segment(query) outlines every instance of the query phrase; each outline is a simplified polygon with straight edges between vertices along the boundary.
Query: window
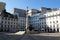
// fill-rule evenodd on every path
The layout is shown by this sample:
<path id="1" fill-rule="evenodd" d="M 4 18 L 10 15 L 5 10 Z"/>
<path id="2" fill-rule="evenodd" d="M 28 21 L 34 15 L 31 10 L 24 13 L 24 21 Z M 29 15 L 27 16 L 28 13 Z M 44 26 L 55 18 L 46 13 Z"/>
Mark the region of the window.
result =
<path id="1" fill-rule="evenodd" d="M 44 22 L 45 24 L 47 23 L 45 22 Z"/>
<path id="2" fill-rule="evenodd" d="M 12 25 L 11 26 L 12 28 Z"/>
<path id="3" fill-rule="evenodd" d="M 55 23 L 55 21 L 52 22 Z"/>
<path id="4" fill-rule="evenodd" d="M 55 22 L 58 23 L 58 21 Z"/>
<path id="5" fill-rule="evenodd" d="M 3 17 L 2 18 L 3 20 Z"/>
<path id="6" fill-rule="evenodd" d="M 53 25 L 53 28 L 55 28 L 55 25 Z"/>
<path id="7" fill-rule="evenodd" d="M 3 21 L 2 22 L 3 24 Z"/>
<path id="8" fill-rule="evenodd" d="M 15 25 L 15 22 L 14 23 Z"/>
<path id="9" fill-rule="evenodd" d="M 51 20 L 50 23 L 52 23 Z"/>
<path id="10" fill-rule="evenodd" d="M 43 25 L 42 28 L 44 28 Z"/>

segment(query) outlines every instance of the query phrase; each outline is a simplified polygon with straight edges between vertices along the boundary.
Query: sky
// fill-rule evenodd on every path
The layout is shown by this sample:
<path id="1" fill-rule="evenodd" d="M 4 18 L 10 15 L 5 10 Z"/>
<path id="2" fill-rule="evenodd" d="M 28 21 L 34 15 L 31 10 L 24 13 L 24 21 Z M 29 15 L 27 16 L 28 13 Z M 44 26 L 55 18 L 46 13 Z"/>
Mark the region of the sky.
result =
<path id="1" fill-rule="evenodd" d="M 38 10 L 42 7 L 55 8 L 60 8 L 60 0 L 0 0 L 0 2 L 5 2 L 6 4 L 6 8 L 7 12 L 12 12 L 10 11 L 14 8 L 25 9 L 26 11 L 27 8 L 26 7 L 28 6 L 28 9 L 34 9 L 32 8 L 37 9 L 38 9 Z"/>

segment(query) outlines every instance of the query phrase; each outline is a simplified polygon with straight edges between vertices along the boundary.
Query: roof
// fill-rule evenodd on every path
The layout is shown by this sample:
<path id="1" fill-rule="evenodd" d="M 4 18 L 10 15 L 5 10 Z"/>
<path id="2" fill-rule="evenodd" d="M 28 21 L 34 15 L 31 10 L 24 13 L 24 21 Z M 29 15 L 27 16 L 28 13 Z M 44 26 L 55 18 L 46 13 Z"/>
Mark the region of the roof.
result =
<path id="1" fill-rule="evenodd" d="M 14 13 L 18 13 L 20 17 L 26 17 L 26 11 L 22 9 L 14 8 Z"/>
<path id="2" fill-rule="evenodd" d="M 2 11 L 2 16 L 5 17 L 13 18 L 17 18 L 18 17 L 14 15 L 4 11 L 3 13 Z"/>

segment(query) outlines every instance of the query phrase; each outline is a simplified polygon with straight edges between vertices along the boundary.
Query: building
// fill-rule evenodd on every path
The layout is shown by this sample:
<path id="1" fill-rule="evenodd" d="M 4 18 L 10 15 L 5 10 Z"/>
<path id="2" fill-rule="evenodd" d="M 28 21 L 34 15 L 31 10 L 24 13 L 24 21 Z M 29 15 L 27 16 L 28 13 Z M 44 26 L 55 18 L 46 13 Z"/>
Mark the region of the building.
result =
<path id="1" fill-rule="evenodd" d="M 10 13 L 6 12 L 5 6 L 7 5 L 3 2 L 0 2 L 0 32 L 15 32 L 20 30 L 18 24 L 18 17 Z"/>
<path id="2" fill-rule="evenodd" d="M 28 11 L 28 15 L 30 16 L 36 14 L 38 13 L 36 12 L 40 12 L 40 11 L 36 9 L 32 9 Z"/>
<path id="3" fill-rule="evenodd" d="M 1 13 L 3 9 L 4 11 L 6 4 L 4 2 L 0 2 L 0 11 Z"/>
<path id="4" fill-rule="evenodd" d="M 1 32 L 15 32 L 19 30 L 18 25 L 18 20 L 17 16 L 15 16 L 9 13 L 4 10 L 0 15 L 1 19 L 0 18 L 1 23 L 0 24 L 1 24 L 0 29 Z"/>
<path id="5" fill-rule="evenodd" d="M 31 26 L 34 27 L 34 31 L 35 29 L 37 32 L 40 27 L 39 22 L 40 24 L 39 17 L 40 19 L 39 15 L 40 17 L 40 12 L 39 14 L 35 14 L 29 17 L 29 25 L 33 25 Z"/>
<path id="6" fill-rule="evenodd" d="M 34 9 L 28 10 L 28 15 L 27 13 L 28 19 L 28 26 L 32 25 L 30 26 L 34 27 L 35 32 L 36 31 L 43 32 L 60 32 L 60 9 L 58 8 L 51 8 L 41 7 L 41 9 L 39 10 Z M 13 32 L 22 31 L 26 29 L 26 17 L 27 19 L 26 14 L 26 10 L 15 8 L 11 11 L 13 12 L 11 13 L 6 12 L 5 6 L 7 5 L 3 2 L 0 2 L 0 32 Z"/>
<path id="7" fill-rule="evenodd" d="M 58 10 L 56 11 L 48 12 L 44 14 L 46 16 L 45 20 L 46 18 L 46 28 L 45 32 L 47 29 L 48 26 L 48 32 L 52 31 L 53 32 L 60 32 L 60 20 L 59 22 L 60 18 L 60 10 Z"/>
<path id="8" fill-rule="evenodd" d="M 29 22 L 29 25 L 32 25 L 32 27 L 34 27 L 34 30 L 36 30 L 36 31 L 40 31 L 40 32 L 60 32 L 59 24 L 60 25 L 59 23 L 60 23 L 59 19 L 60 20 L 59 16 L 60 15 L 59 12 L 60 12 L 60 9 L 56 9 L 56 8 L 46 8 L 44 10 L 42 9 L 43 11 L 40 10 L 39 12 L 38 10 L 34 10 L 32 11 L 30 10 L 28 11 L 28 15 L 29 16 L 28 19 L 29 21 L 28 22 Z M 18 16 L 18 24 L 21 30 L 25 30 L 26 27 L 26 11 L 25 10 L 15 8 L 13 12 L 14 13 L 14 15 Z M 31 13 L 29 14 L 29 13 Z M 56 17 L 58 17 L 56 18 Z M 45 10 L 45 11 L 44 10 Z M 58 19 L 57 19 L 58 18 Z"/>
<path id="9" fill-rule="evenodd" d="M 30 25 L 31 25 L 36 29 L 34 30 L 39 30 L 41 32 L 60 32 L 60 20 L 59 22 L 60 18 L 60 10 L 54 10 L 56 11 L 45 12 L 41 12 L 41 13 L 30 16 Z"/>
<path id="10" fill-rule="evenodd" d="M 20 28 L 20 30 L 25 30 L 26 24 L 26 11 L 22 9 L 14 8 L 12 12 L 12 14 L 16 15 L 18 18 L 18 25 Z"/>
<path id="11" fill-rule="evenodd" d="M 41 7 L 39 11 L 40 11 L 44 13 L 48 12 L 55 11 L 59 10 L 59 8 L 51 8 Z"/>

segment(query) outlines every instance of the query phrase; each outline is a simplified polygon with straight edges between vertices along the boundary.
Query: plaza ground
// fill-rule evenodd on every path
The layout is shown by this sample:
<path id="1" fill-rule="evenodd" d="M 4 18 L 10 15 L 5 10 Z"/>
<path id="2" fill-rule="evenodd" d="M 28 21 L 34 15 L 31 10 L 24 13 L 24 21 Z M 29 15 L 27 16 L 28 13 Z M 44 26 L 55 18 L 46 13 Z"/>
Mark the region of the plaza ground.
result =
<path id="1" fill-rule="evenodd" d="M 14 33 L 10 33 L 0 32 L 0 40 L 60 40 L 60 33 L 46 33 L 34 34 L 23 34 L 25 35 L 18 34 L 18 35 Z"/>

